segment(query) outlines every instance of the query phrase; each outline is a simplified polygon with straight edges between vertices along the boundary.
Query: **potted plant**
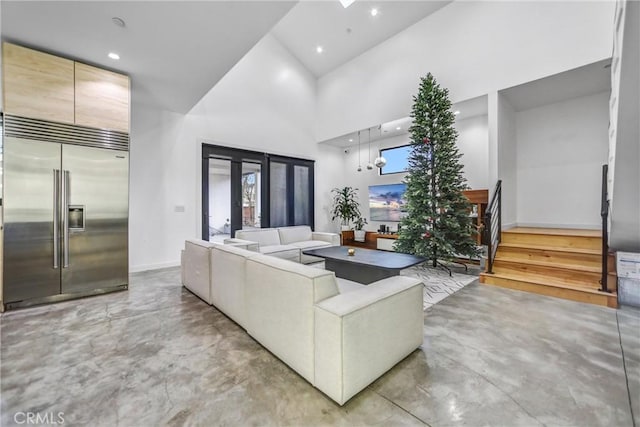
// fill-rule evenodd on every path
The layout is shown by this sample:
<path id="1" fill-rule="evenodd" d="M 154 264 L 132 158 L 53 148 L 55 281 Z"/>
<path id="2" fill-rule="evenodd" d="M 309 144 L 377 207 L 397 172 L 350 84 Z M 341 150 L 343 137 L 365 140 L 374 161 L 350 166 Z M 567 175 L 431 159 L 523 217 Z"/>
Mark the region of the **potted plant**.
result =
<path id="1" fill-rule="evenodd" d="M 333 206 L 331 211 L 332 217 L 332 221 L 340 217 L 343 232 L 344 231 L 349 229 L 349 222 L 354 220 L 360 217 L 359 204 L 357 200 L 357 189 L 350 187 L 345 187 L 343 188 L 336 188 L 332 189 L 332 193 L 334 193 L 333 202 Z"/>
<path id="2" fill-rule="evenodd" d="M 366 219 L 367 218 L 359 217 L 354 221 L 355 228 L 354 233 L 354 240 L 360 242 L 364 242 L 365 240 L 366 235 L 366 231 L 363 229 L 365 225 L 369 224 L 368 223 Z"/>

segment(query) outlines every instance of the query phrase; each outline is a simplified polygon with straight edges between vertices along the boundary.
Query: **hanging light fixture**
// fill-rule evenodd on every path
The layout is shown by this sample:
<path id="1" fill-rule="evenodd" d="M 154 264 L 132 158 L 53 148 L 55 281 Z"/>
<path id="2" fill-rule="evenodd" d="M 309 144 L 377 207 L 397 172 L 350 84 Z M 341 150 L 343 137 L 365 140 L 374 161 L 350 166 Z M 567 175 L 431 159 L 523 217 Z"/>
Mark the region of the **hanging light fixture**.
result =
<path id="1" fill-rule="evenodd" d="M 386 160 L 381 154 L 379 143 L 378 144 L 378 152 L 379 156 L 374 160 L 374 163 L 377 168 L 382 168 L 386 165 L 387 161 Z M 382 134 L 381 125 L 379 125 L 378 128 L 380 132 L 380 139 L 382 139 Z"/>
<path id="2" fill-rule="evenodd" d="M 370 153 L 371 147 L 371 130 L 372 129 L 368 128 L 368 159 L 367 170 L 371 170 L 373 169 L 373 165 L 371 162 L 371 151 Z"/>
<path id="3" fill-rule="evenodd" d="M 357 171 L 360 172 L 362 171 L 361 162 L 361 148 L 360 131 L 358 131 L 358 164 Z"/>

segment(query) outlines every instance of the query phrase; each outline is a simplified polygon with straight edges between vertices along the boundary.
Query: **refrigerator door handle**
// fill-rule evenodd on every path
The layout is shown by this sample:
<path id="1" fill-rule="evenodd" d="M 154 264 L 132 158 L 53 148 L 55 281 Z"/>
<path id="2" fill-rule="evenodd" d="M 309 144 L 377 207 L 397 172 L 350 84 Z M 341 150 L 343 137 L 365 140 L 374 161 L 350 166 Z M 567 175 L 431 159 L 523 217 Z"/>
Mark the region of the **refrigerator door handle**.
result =
<path id="1" fill-rule="evenodd" d="M 59 230 L 60 226 L 59 222 L 60 202 L 60 169 L 53 169 L 53 268 L 58 270 L 59 266 Z"/>
<path id="2" fill-rule="evenodd" d="M 62 200 L 63 231 L 63 268 L 69 268 L 69 223 L 68 212 L 70 184 L 70 175 L 68 170 L 64 170 L 63 173 Z"/>

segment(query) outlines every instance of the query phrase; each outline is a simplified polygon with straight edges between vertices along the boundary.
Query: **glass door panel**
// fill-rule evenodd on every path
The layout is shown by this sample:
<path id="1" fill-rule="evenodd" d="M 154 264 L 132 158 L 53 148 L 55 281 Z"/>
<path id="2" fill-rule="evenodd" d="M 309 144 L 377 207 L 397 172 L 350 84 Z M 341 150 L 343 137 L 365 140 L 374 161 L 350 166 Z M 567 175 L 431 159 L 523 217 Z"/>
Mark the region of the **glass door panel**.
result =
<path id="1" fill-rule="evenodd" d="M 294 199 L 294 225 L 311 225 L 311 214 L 310 209 L 311 203 L 310 199 L 309 170 L 308 166 L 293 165 Z"/>
<path id="2" fill-rule="evenodd" d="M 260 228 L 261 224 L 261 165 L 257 163 L 243 162 L 242 165 L 241 186 L 242 190 L 242 229 Z"/>
<path id="3" fill-rule="evenodd" d="M 276 227 L 296 225 L 314 225 L 314 161 L 207 144 L 202 143 L 202 239 L 223 241 L 227 236 L 234 237 L 236 230 L 265 227 Z"/>
<path id="4" fill-rule="evenodd" d="M 231 229 L 231 161 L 220 159 L 209 159 L 209 216 L 209 237 L 211 241 L 217 241 L 221 242 L 226 238 L 230 237 Z"/>
<path id="5" fill-rule="evenodd" d="M 270 226 L 275 227 L 288 226 L 288 211 L 287 188 L 287 164 L 271 161 L 270 166 Z"/>

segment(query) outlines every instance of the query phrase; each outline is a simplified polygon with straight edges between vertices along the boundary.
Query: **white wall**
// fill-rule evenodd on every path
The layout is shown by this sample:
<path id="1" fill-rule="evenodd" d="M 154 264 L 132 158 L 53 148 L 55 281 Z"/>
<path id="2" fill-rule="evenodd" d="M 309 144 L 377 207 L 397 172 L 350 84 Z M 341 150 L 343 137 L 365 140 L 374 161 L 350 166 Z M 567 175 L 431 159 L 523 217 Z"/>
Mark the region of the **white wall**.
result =
<path id="1" fill-rule="evenodd" d="M 607 162 L 608 152 L 608 91 L 597 94 L 578 98 L 516 113 L 517 134 L 517 225 L 582 228 L 600 228 L 601 166 Z"/>
<path id="2" fill-rule="evenodd" d="M 488 139 L 487 116 L 477 116 L 462 120 L 457 120 L 454 125 L 459 133 L 456 145 L 462 154 L 461 162 L 465 165 L 463 172 L 469 186 L 473 189 L 487 189 L 488 175 Z M 360 207 L 362 215 L 369 220 L 370 216 L 368 201 L 368 187 L 372 185 L 395 184 L 403 181 L 406 173 L 379 175 L 377 167 L 370 171 L 365 168 L 368 161 L 368 144 L 361 144 L 361 164 L 363 168 L 362 172 L 357 172 L 358 160 L 358 149 L 357 145 L 348 148 L 349 152 L 344 155 L 344 172 L 345 176 L 343 185 L 358 188 Z M 379 149 L 394 147 L 410 144 L 410 134 L 405 134 L 373 142 L 371 146 L 371 160 L 375 159 Z M 369 221 L 369 225 L 365 229 L 370 230 L 377 230 L 380 224 L 386 224 L 395 230 L 397 223 L 390 222 Z"/>
<path id="3" fill-rule="evenodd" d="M 488 119 L 487 115 L 483 115 L 461 120 L 456 120 L 455 127 L 459 134 L 457 141 L 457 147 L 463 155 L 461 162 L 464 166 L 464 175 L 470 188 L 475 189 L 488 189 L 489 185 L 488 142 Z"/>
<path id="4" fill-rule="evenodd" d="M 465 100 L 607 58 L 611 55 L 614 2 L 592 2 L 456 1 L 321 78 L 318 83 L 318 107 L 317 140 L 324 140 L 406 116 L 410 110 L 412 96 L 416 93 L 420 77 L 431 71 L 442 86 L 449 88 L 453 102 Z"/>
<path id="5" fill-rule="evenodd" d="M 497 139 L 498 137 L 497 154 L 498 158 L 497 167 L 498 179 L 502 180 L 501 209 L 502 218 L 501 221 L 503 229 L 507 229 L 516 225 L 517 221 L 519 189 L 518 185 L 517 144 L 516 118 L 515 111 L 504 95 L 499 93 L 497 100 Z M 492 192 L 496 184 L 497 180 L 491 184 Z"/>
<path id="6" fill-rule="evenodd" d="M 313 133 L 315 114 L 315 78 L 285 49 L 269 34 L 255 46 L 185 117 L 134 104 L 132 125 L 130 245 L 130 267 L 132 271 L 177 264 L 184 239 L 200 237 L 201 233 L 201 145 L 203 141 L 229 146 L 293 156 L 315 160 L 316 230 L 338 229 L 329 221 L 330 189 L 343 183 L 341 150 L 316 144 Z M 179 203 L 185 206 L 185 213 L 174 213 L 174 205 Z"/>
<path id="7" fill-rule="evenodd" d="M 175 253 L 186 237 L 197 237 L 193 219 L 194 211 L 194 198 L 198 195 L 193 183 L 201 163 L 195 163 L 190 150 L 185 150 L 186 144 L 179 136 L 184 124 L 185 116 L 133 103 L 130 154 L 130 205 L 129 228 L 129 264 L 132 271 L 176 265 L 180 256 Z M 176 206 L 185 206 L 185 212 L 176 212 Z"/>
<path id="8" fill-rule="evenodd" d="M 231 213 L 231 182 L 229 174 L 209 173 L 209 225 L 222 233 L 224 229 L 224 225 L 230 217 Z"/>

